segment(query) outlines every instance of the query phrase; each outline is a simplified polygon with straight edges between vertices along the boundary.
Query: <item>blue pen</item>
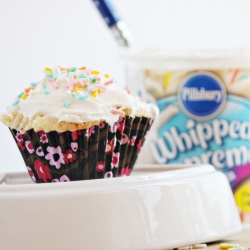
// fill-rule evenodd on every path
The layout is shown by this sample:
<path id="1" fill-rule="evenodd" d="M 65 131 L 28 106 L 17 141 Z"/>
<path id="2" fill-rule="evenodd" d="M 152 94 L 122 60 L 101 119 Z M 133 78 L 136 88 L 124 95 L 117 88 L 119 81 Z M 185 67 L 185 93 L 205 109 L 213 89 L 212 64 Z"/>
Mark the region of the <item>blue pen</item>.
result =
<path id="1" fill-rule="evenodd" d="M 109 27 L 113 34 L 119 44 L 119 45 L 126 46 L 126 47 L 130 46 L 133 40 L 131 35 L 124 22 L 119 16 L 117 13 L 109 0 L 92 0 L 95 4 L 96 7 L 106 23 L 107 26 Z"/>

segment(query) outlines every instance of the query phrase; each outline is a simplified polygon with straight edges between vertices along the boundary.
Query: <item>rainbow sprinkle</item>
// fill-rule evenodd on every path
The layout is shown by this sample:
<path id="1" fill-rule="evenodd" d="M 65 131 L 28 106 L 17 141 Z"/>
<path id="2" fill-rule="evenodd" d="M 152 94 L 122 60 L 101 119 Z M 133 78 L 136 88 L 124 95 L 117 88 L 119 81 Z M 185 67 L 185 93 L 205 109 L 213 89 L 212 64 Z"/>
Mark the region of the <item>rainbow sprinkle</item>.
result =
<path id="1" fill-rule="evenodd" d="M 17 100 L 11 105 L 14 106 L 19 105 L 17 104 L 21 101 Z"/>
<path id="2" fill-rule="evenodd" d="M 121 110 L 116 109 L 112 109 L 111 112 L 112 114 L 125 115 L 125 112 Z"/>
<path id="3" fill-rule="evenodd" d="M 77 98 L 80 100 L 84 100 L 90 97 L 89 96 L 88 94 L 85 95 L 81 95 Z"/>
<path id="4" fill-rule="evenodd" d="M 131 90 L 129 88 L 125 87 L 124 89 L 126 90 L 128 94 L 131 94 Z"/>
<path id="5" fill-rule="evenodd" d="M 249 77 L 249 74 L 242 74 L 238 77 L 241 79 L 245 79 Z"/>
<path id="6" fill-rule="evenodd" d="M 55 79 L 53 78 L 48 78 L 48 81 L 51 83 L 55 82 Z"/>
<path id="7" fill-rule="evenodd" d="M 65 103 L 64 101 L 64 107 L 68 107 L 72 104 L 71 103 L 70 101 L 66 101 Z"/>
<path id="8" fill-rule="evenodd" d="M 46 76 L 48 78 L 53 78 L 54 75 L 51 73 L 46 73 L 45 77 Z"/>
<path id="9" fill-rule="evenodd" d="M 23 94 L 21 98 L 23 99 L 21 100 L 25 100 L 27 97 L 27 96 L 25 93 L 24 96 Z"/>
<path id="10" fill-rule="evenodd" d="M 73 68 L 68 71 L 70 72 L 74 72 L 78 69 L 75 67 L 73 67 Z"/>
<path id="11" fill-rule="evenodd" d="M 75 88 L 74 87 L 73 92 L 77 92 L 78 91 L 82 92 L 83 89 L 81 88 Z"/>
<path id="12" fill-rule="evenodd" d="M 29 95 L 30 91 L 40 86 L 43 89 L 42 92 L 45 96 L 51 94 L 51 91 L 48 91 L 52 88 L 61 91 L 66 91 L 66 93 L 70 95 L 70 98 L 81 100 L 85 100 L 89 98 L 96 98 L 110 85 L 117 82 L 111 78 L 109 74 L 101 74 L 99 71 L 90 69 L 85 67 L 78 68 L 76 67 L 64 68 L 60 66 L 54 69 L 45 66 L 44 73 L 45 77 L 44 81 L 38 82 L 31 82 L 30 87 L 25 89 L 26 90 L 18 95 L 18 99 L 11 105 L 15 106 L 19 104 L 20 100 L 25 100 Z M 115 108 L 110 112 L 113 114 L 125 116 L 125 112 L 121 110 Z M 63 106 L 66 108 L 73 104 L 71 102 L 72 99 L 68 99 L 67 101 L 63 102 Z M 125 89 L 127 93 L 131 94 L 131 91 L 126 86 Z M 68 78 L 65 80 L 60 81 L 61 77 Z"/>
<path id="13" fill-rule="evenodd" d="M 88 77 L 84 74 L 80 74 L 76 77 L 81 78 L 86 78 Z"/>
<path id="14" fill-rule="evenodd" d="M 47 72 L 52 73 L 53 71 L 51 68 L 47 67 L 45 67 L 45 72 Z"/>
<path id="15" fill-rule="evenodd" d="M 97 82 L 96 81 L 96 79 L 94 78 L 90 78 L 90 82 L 93 83 Z"/>
<path id="16" fill-rule="evenodd" d="M 95 98 L 98 96 L 99 92 L 97 89 L 95 90 L 91 93 L 91 96 Z"/>
<path id="17" fill-rule="evenodd" d="M 52 84 L 55 89 L 59 89 L 59 87 L 58 83 L 54 82 L 52 82 Z"/>
<path id="18" fill-rule="evenodd" d="M 237 69 L 233 72 L 232 77 L 230 81 L 230 84 L 233 84 L 235 81 L 240 70 L 238 69 Z"/>
<path id="19" fill-rule="evenodd" d="M 81 66 L 83 67 L 77 68 L 80 70 L 86 70 L 86 66 Z"/>
<path id="20" fill-rule="evenodd" d="M 107 86 L 113 83 L 113 80 L 110 80 L 106 82 L 105 81 L 104 85 Z"/>
<path id="21" fill-rule="evenodd" d="M 24 94 L 24 92 L 21 92 L 18 96 L 18 98 L 21 98 Z"/>
<path id="22" fill-rule="evenodd" d="M 93 86 L 89 86 L 85 89 L 88 91 L 91 91 L 94 87 Z"/>
<path id="23" fill-rule="evenodd" d="M 92 73 L 91 74 L 95 75 L 99 75 L 101 73 L 98 71 L 94 70 L 90 72 Z"/>

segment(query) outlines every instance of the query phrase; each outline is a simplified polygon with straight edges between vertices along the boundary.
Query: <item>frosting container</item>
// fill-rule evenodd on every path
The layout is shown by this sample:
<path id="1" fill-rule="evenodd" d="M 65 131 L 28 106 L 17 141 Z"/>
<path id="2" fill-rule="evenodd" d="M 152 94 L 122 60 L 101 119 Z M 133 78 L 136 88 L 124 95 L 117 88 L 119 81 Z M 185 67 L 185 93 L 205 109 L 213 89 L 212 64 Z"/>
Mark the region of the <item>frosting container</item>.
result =
<path id="1" fill-rule="evenodd" d="M 159 49 L 149 49 L 139 53 L 131 53 L 122 55 L 126 62 L 126 68 L 127 82 L 134 86 L 133 91 L 140 95 L 145 101 L 157 104 L 160 110 L 160 116 L 154 127 L 152 134 L 140 157 L 140 163 L 148 162 L 162 164 L 210 164 L 227 175 L 243 222 L 250 222 L 250 122 L 249 118 L 250 112 L 250 51 L 242 49 L 234 50 L 225 50 L 189 51 L 169 52 Z"/>

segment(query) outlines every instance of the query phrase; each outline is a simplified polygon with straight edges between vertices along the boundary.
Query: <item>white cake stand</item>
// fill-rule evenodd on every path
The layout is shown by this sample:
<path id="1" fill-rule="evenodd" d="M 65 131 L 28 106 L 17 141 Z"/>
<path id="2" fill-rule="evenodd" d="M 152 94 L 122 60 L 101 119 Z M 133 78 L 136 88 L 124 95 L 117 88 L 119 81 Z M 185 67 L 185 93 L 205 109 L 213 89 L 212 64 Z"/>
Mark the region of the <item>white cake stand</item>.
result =
<path id="1" fill-rule="evenodd" d="M 210 165 L 196 166 L 166 166 L 153 165 L 149 166 L 136 166 L 133 175 L 129 177 L 72 182 L 66 183 L 34 184 L 26 173 L 8 173 L 0 175 L 0 249 L 7 250 L 74 250 L 105 249 L 109 250 L 116 249 L 138 249 L 170 249 L 187 245 L 219 240 L 237 233 L 241 230 L 241 225 L 231 189 L 225 176 Z"/>

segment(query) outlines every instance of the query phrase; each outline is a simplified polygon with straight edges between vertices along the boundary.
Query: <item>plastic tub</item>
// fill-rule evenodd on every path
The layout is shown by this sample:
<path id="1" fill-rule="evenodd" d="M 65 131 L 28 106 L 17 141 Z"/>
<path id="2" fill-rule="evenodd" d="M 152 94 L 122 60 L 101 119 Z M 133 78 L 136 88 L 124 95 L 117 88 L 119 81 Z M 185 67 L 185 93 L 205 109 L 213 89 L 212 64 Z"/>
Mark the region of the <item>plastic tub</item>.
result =
<path id="1" fill-rule="evenodd" d="M 152 49 L 137 53 L 124 54 L 123 57 L 126 62 L 126 71 L 127 81 L 133 87 L 133 91 L 140 95 L 143 99 L 149 102 L 155 102 L 160 108 L 160 117 L 148 139 L 139 159 L 140 163 L 148 162 L 162 164 L 211 164 L 227 175 L 235 197 L 243 221 L 250 221 L 250 123 L 249 119 L 250 109 L 250 51 L 242 49 L 234 50 L 187 51 L 169 52 L 158 49 Z"/>

